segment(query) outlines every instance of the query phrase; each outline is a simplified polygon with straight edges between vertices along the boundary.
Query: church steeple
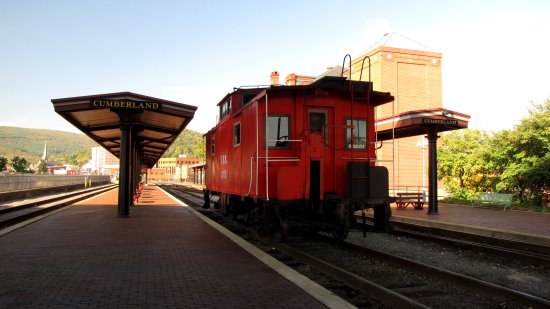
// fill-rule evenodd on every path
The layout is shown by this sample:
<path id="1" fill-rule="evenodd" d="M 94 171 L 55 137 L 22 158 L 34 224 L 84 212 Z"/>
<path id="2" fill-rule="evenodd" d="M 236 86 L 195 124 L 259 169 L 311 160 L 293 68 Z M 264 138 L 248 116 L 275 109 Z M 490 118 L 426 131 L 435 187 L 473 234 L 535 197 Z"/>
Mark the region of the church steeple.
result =
<path id="1" fill-rule="evenodd" d="M 45 143 L 43 154 L 42 158 L 41 159 L 45 162 L 47 162 L 47 143 Z"/>

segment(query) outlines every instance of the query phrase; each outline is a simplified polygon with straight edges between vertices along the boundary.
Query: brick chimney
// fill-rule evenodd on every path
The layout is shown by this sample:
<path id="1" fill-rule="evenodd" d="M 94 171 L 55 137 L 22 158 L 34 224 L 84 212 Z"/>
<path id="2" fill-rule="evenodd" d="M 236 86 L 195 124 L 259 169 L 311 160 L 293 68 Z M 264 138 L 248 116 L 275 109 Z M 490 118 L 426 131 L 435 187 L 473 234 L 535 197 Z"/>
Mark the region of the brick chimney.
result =
<path id="1" fill-rule="evenodd" d="M 271 78 L 271 85 L 278 85 L 279 83 L 279 72 L 277 71 L 273 71 L 270 76 Z"/>
<path id="2" fill-rule="evenodd" d="M 296 85 L 297 83 L 297 78 L 296 74 L 292 73 L 288 75 L 287 76 L 285 80 L 285 84 L 288 85 Z"/>

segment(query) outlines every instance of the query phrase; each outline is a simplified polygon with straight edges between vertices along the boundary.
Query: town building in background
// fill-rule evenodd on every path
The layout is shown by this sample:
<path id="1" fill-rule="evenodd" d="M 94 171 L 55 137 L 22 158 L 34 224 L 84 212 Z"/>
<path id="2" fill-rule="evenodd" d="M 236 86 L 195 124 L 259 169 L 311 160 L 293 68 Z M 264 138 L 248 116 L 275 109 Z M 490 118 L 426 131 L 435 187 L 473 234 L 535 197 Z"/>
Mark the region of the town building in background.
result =
<path id="1" fill-rule="evenodd" d="M 154 168 L 148 169 L 147 170 L 147 181 L 158 182 L 164 182 L 171 181 L 170 177 L 166 175 L 166 170 L 163 168 L 152 167 Z"/>
<path id="2" fill-rule="evenodd" d="M 75 175 L 79 174 L 79 169 L 77 166 L 73 166 L 68 164 L 64 164 L 64 165 L 48 167 L 48 172 L 49 174 L 60 175 Z"/>
<path id="3" fill-rule="evenodd" d="M 152 169 L 148 174 L 151 179 L 158 179 L 163 181 L 186 182 L 192 182 L 193 177 L 192 172 L 189 167 L 191 165 L 198 164 L 202 161 L 198 158 L 190 158 L 185 155 L 180 155 L 176 158 L 162 158 L 158 161 L 157 165 L 157 169 Z M 161 169 L 165 172 L 162 175 L 159 169 Z"/>
<path id="4" fill-rule="evenodd" d="M 90 162 L 91 168 L 91 174 L 100 175 L 109 175 L 114 176 L 118 175 L 119 169 L 119 159 L 115 156 L 102 147 L 93 147 L 91 153 L 92 157 Z"/>
<path id="5" fill-rule="evenodd" d="M 180 155 L 176 158 L 161 158 L 153 168 L 147 170 L 147 181 L 174 182 L 194 182 L 194 178 L 199 183 L 200 178 L 202 174 L 198 176 L 194 176 L 194 169 L 190 168 L 190 166 L 200 167 L 203 162 L 198 158 L 191 158 L 184 155 Z M 90 162 L 83 167 L 92 174 L 117 176 L 119 171 L 119 159 L 117 158 L 102 147 L 92 147 L 92 158 Z"/>
<path id="6" fill-rule="evenodd" d="M 158 169 L 162 169 L 164 172 L 164 177 L 158 177 L 158 179 L 160 179 L 163 181 L 176 181 L 176 177 L 175 176 L 177 163 L 176 162 L 176 158 L 160 158 L 153 169 L 150 170 L 156 169 L 155 170 L 155 175 L 159 174 L 160 176 Z M 148 179 L 157 179 L 157 177 L 158 176 L 153 176 L 153 171 L 151 171 L 152 173 L 147 173 L 152 177 Z"/>

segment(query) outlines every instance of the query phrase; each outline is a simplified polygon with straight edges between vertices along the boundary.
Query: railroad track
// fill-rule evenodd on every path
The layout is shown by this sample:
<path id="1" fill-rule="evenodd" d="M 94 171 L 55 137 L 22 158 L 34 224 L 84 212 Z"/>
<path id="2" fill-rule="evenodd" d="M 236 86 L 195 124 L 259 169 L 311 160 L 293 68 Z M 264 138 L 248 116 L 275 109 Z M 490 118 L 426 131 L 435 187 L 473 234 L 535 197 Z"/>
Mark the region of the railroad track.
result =
<path id="1" fill-rule="evenodd" d="M 10 227 L 25 221 L 44 215 L 93 196 L 113 189 L 117 187 L 117 185 L 110 184 L 108 185 L 100 186 L 78 191 L 61 194 L 57 194 L 50 196 L 44 196 L 31 200 L 15 202 L 4 204 L 0 210 L 0 230 L 4 230 Z"/>
<path id="2" fill-rule="evenodd" d="M 490 237 L 468 233 L 407 223 L 392 221 L 393 234 L 400 235 L 444 243 L 460 248 L 493 254 L 508 258 L 513 258 L 531 263 L 536 263 L 550 269 L 550 247 L 543 244 L 509 239 Z M 367 223 L 370 229 L 371 224 Z"/>
<path id="3" fill-rule="evenodd" d="M 550 247 L 542 244 L 521 241 L 510 239 L 505 239 L 472 234 L 438 228 L 433 228 L 414 224 L 392 221 L 393 233 L 400 235 L 450 244 L 457 247 L 495 254 L 508 258 L 513 258 L 531 263 L 539 264 L 550 269 Z M 200 190 L 186 187 L 176 187 L 185 191 L 183 198 L 194 198 L 202 200 L 202 193 Z M 358 222 L 362 221 L 360 216 L 357 216 Z M 367 222 L 368 229 L 371 225 Z M 198 204 L 202 203 L 195 201 Z"/>
<path id="4" fill-rule="evenodd" d="M 502 286 L 486 281 L 467 276 L 447 270 L 422 263 L 384 252 L 348 242 L 339 242 L 327 236 L 317 235 L 323 243 L 328 243 L 344 250 L 350 253 L 358 253 L 365 257 L 373 258 L 413 272 L 437 282 L 435 291 L 441 286 L 447 284 L 478 294 L 482 294 L 494 297 L 498 304 L 501 298 L 518 304 L 536 308 L 550 306 L 550 301 L 527 293 Z M 413 287 L 428 285 L 423 280 L 414 283 Z M 492 299 L 489 299 L 482 302 L 486 302 L 490 306 Z M 396 269 L 392 267 L 394 273 Z M 475 302 L 473 306 L 478 305 Z M 392 297 L 390 293 L 388 296 Z"/>
<path id="5" fill-rule="evenodd" d="M 279 257 L 280 260 L 295 260 L 291 264 L 306 264 L 331 277 L 348 287 L 362 294 L 366 294 L 365 298 L 374 298 L 376 301 L 368 301 L 366 305 L 360 302 L 357 306 L 376 307 L 378 302 L 383 306 L 415 308 L 438 307 L 485 307 L 550 308 L 550 301 L 523 291 L 518 291 L 511 288 L 421 263 L 384 252 L 347 242 L 338 242 L 329 237 L 316 235 L 305 238 L 293 235 L 286 244 L 275 243 L 258 235 L 240 223 L 233 221 L 229 227 L 233 232 L 242 234 L 247 240 L 252 235 L 266 244 L 268 248 L 274 248 L 272 253 L 277 255 L 277 251 L 292 258 Z M 169 189 L 173 194 L 200 209 L 203 194 L 196 190 L 191 190 L 180 187 L 173 187 Z"/>

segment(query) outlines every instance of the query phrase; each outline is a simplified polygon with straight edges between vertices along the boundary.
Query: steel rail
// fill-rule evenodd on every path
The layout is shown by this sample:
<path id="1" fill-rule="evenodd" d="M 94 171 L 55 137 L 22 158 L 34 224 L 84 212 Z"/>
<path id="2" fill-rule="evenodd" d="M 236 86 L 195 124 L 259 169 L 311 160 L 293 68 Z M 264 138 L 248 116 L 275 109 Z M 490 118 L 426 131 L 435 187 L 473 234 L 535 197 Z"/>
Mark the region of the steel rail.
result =
<path id="1" fill-rule="evenodd" d="M 347 242 L 343 242 L 337 241 L 327 236 L 317 235 L 324 241 L 341 247 L 350 251 L 356 252 L 383 260 L 398 266 L 404 267 L 413 271 L 419 272 L 423 275 L 453 283 L 466 289 L 475 291 L 477 294 L 481 291 L 491 295 L 517 301 L 533 306 L 537 308 L 542 307 L 550 307 L 550 301 L 533 295 L 485 281 L 446 270 L 394 255 Z"/>
<path id="2" fill-rule="evenodd" d="M 2 209 L 0 209 L 0 214 L 3 214 L 21 210 L 24 209 L 34 207 L 53 202 L 65 199 L 69 197 L 74 196 L 95 190 L 99 188 L 103 188 L 105 186 L 100 186 L 83 190 L 79 190 L 75 192 L 71 192 L 64 194 L 60 194 L 53 197 L 49 197 L 45 196 L 34 201 L 27 203 Z"/>
<path id="3" fill-rule="evenodd" d="M 499 254 L 508 257 L 513 256 L 519 259 L 525 260 L 542 265 L 546 267 L 550 267 L 550 247 L 542 244 L 511 239 L 498 238 L 462 232 L 407 223 L 392 221 L 391 223 L 395 233 L 399 233 L 406 236 L 446 242 L 457 246 L 473 248 Z"/>
<path id="4" fill-rule="evenodd" d="M 63 199 L 56 198 L 49 202 L 56 204 L 31 212 L 27 213 L 3 220 L 0 217 L 0 230 L 7 228 L 14 225 L 33 218 L 56 210 L 77 202 L 104 192 L 114 189 L 117 186 L 113 185 L 111 186 L 107 186 L 99 187 L 94 190 L 82 192 L 78 195 L 71 194 Z M 42 203 L 39 205 L 35 205 L 28 207 L 17 209 L 18 210 L 28 209 L 29 208 L 49 204 L 47 203 Z M 10 212 L 13 213 L 14 211 Z"/>
<path id="5" fill-rule="evenodd" d="M 373 296 L 385 305 L 400 308 L 431 308 L 414 300 L 364 278 L 322 260 L 281 243 L 266 243 L 287 255 L 305 264 L 312 266 L 321 272 L 343 283 L 348 286 Z M 265 239 L 261 241 L 267 241 Z"/>
<path id="6" fill-rule="evenodd" d="M 545 267 L 550 268 L 550 255 L 535 252 L 532 252 L 528 249 L 519 249 L 514 247 L 517 246 L 524 247 L 528 244 L 506 239 L 507 243 L 504 243 L 503 240 L 498 241 L 503 245 L 497 245 L 481 242 L 474 241 L 447 236 L 432 234 L 423 232 L 400 229 L 395 231 L 403 235 L 413 237 L 444 242 L 465 248 L 474 248 L 474 249 L 498 254 L 509 258 L 511 256 L 524 261 L 528 260 L 530 262 L 542 265 Z M 534 246 L 538 247 L 540 246 L 536 245 Z"/>

